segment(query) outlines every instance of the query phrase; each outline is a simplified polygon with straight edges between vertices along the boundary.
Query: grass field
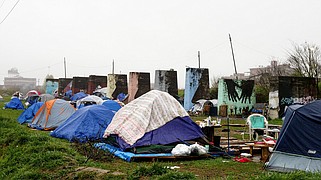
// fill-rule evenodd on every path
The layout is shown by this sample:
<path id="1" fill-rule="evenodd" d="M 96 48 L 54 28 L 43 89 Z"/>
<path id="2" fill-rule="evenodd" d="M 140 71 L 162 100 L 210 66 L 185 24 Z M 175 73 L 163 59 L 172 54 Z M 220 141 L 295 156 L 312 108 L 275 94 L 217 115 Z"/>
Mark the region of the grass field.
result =
<path id="1" fill-rule="evenodd" d="M 88 144 L 81 145 L 67 142 L 68 141 L 51 137 L 47 131 L 32 130 L 25 125 L 20 125 L 16 120 L 22 111 L 3 109 L 3 101 L 0 105 L 0 179 L 321 179 L 320 174 L 313 174 L 300 172 L 288 174 L 282 174 L 263 170 L 263 163 L 259 162 L 238 163 L 228 158 L 210 158 L 201 160 L 166 162 L 126 162 L 111 155 L 106 152 L 95 149 Z M 173 170 L 165 167 L 180 167 Z M 205 117 L 195 117 L 196 121 Z M 242 120 L 230 120 L 232 121 L 242 122 Z"/>

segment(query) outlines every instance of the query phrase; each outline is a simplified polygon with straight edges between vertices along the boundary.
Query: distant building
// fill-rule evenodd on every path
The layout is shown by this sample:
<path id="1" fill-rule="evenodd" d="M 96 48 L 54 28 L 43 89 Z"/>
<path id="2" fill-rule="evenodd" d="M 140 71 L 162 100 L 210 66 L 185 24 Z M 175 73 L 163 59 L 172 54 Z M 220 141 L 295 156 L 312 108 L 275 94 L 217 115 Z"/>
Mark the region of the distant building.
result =
<path id="1" fill-rule="evenodd" d="M 251 79 L 255 79 L 258 77 L 259 77 L 264 74 L 269 74 L 269 76 L 292 76 L 294 72 L 294 70 L 295 69 L 291 68 L 290 64 L 278 64 L 278 62 L 276 61 L 271 61 L 271 65 L 269 65 L 265 67 L 261 66 L 261 67 L 254 68 L 250 68 L 250 77 Z"/>
<path id="2" fill-rule="evenodd" d="M 4 88 L 9 89 L 19 89 L 20 91 L 24 91 L 32 89 L 35 89 L 37 84 L 37 79 L 35 78 L 24 78 L 20 76 L 18 71 L 17 68 L 13 68 L 9 70 L 8 71 L 8 77 L 5 77 L 4 80 Z"/>
<path id="3" fill-rule="evenodd" d="M 236 73 L 238 74 L 233 73 L 235 74 L 228 76 L 224 76 L 220 78 L 223 79 L 235 79 L 242 80 L 246 80 L 250 79 L 249 73 Z"/>

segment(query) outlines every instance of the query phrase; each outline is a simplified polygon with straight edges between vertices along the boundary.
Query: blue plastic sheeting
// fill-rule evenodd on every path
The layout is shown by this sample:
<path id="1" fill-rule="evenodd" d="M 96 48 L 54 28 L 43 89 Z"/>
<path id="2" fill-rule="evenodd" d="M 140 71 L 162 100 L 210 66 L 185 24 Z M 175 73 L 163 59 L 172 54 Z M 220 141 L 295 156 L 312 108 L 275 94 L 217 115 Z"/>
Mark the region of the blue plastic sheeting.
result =
<path id="1" fill-rule="evenodd" d="M 91 106 L 86 106 L 78 110 L 74 113 L 62 124 L 52 132 L 51 131 L 50 135 L 57 138 L 61 138 L 69 140 L 71 142 L 75 141 L 78 142 L 82 142 L 93 141 L 102 139 L 105 130 L 112 120 L 114 113 L 106 108 L 105 106 L 99 105 L 93 105 Z"/>
<path id="2" fill-rule="evenodd" d="M 119 103 L 113 100 L 107 100 L 103 102 L 102 105 L 106 106 L 108 109 L 113 111 L 117 112 L 121 107 Z"/>
<path id="3" fill-rule="evenodd" d="M 191 120 L 189 116 L 184 116 L 186 117 L 178 117 L 167 123 L 161 127 L 155 130 L 151 131 L 147 133 L 141 138 L 138 140 L 131 146 L 118 136 L 116 136 L 116 139 L 119 146 L 124 150 L 128 148 L 130 148 L 142 146 L 146 146 L 155 144 L 159 144 L 164 145 L 174 143 L 180 141 L 185 141 L 200 138 L 205 136 L 202 131 L 199 125 L 198 125 Z"/>
<path id="4" fill-rule="evenodd" d="M 64 96 L 70 98 L 72 97 L 72 90 L 67 90 L 69 91 L 65 92 Z"/>
<path id="5" fill-rule="evenodd" d="M 125 93 L 120 93 L 117 97 L 118 100 L 121 101 L 125 100 L 126 99 L 128 95 L 124 94 Z"/>
<path id="6" fill-rule="evenodd" d="M 39 109 L 44 103 L 42 102 L 38 102 L 32 105 L 23 112 L 20 115 L 17 120 L 20 124 L 26 123 L 30 123 L 35 115 Z"/>
<path id="7" fill-rule="evenodd" d="M 7 109 L 11 109 L 24 110 L 25 108 L 20 99 L 15 97 L 13 98 L 7 103 L 6 103 L 4 108 Z"/>
<path id="8" fill-rule="evenodd" d="M 72 101 L 76 101 L 81 99 L 87 96 L 89 96 L 83 92 L 79 92 L 75 94 L 69 99 Z"/>
<path id="9" fill-rule="evenodd" d="M 136 154 L 129 152 L 125 152 L 118 148 L 108 144 L 104 143 L 96 143 L 94 146 L 99 149 L 106 150 L 104 151 L 108 151 L 112 154 L 126 161 L 130 162 L 132 157 L 145 157 L 156 156 L 160 157 L 171 156 L 173 155 L 170 153 L 166 153 L 148 154 Z"/>

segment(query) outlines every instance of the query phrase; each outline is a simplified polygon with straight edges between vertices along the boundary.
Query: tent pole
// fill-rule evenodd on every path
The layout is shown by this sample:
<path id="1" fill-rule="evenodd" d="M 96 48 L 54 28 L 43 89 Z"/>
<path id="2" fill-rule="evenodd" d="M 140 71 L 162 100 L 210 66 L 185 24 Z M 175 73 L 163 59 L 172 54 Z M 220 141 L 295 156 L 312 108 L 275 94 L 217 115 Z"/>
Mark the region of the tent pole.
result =
<path id="1" fill-rule="evenodd" d="M 228 133 L 228 147 L 227 145 L 228 151 L 227 150 L 228 154 L 230 150 L 230 141 L 229 143 L 230 137 L 230 126 L 229 117 L 227 114 L 227 119 Z"/>

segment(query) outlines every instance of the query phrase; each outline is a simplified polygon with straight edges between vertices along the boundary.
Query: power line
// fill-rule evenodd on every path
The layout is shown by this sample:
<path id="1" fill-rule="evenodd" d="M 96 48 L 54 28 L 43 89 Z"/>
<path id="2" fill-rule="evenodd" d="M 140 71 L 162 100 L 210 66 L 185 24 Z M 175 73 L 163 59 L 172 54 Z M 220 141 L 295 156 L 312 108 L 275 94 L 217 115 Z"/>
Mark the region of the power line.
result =
<path id="1" fill-rule="evenodd" d="M 19 2 L 21 0 L 18 0 L 11 9 L 5 17 L 0 23 L 1 25 L 3 23 L 13 10 Z"/>
<path id="2" fill-rule="evenodd" d="M 6 0 L 3 0 L 1 5 L 0 6 L 0 10 L 3 5 L 5 1 Z"/>

